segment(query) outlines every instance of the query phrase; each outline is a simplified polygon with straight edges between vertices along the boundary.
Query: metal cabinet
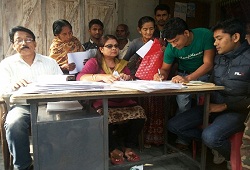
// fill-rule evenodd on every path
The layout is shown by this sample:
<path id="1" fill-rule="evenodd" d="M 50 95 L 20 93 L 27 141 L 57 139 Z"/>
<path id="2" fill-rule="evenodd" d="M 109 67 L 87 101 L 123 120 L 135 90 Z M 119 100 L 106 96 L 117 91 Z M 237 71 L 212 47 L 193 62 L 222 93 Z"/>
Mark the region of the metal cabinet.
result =
<path id="1" fill-rule="evenodd" d="M 103 116 L 101 116 L 97 113 L 93 111 L 87 113 L 81 110 L 76 111 L 58 112 L 52 112 L 48 113 L 45 106 L 39 106 L 37 118 L 37 146 L 38 152 L 37 150 L 38 155 L 35 167 L 40 170 L 69 170 L 88 169 L 103 170 L 104 164 L 104 152 L 103 129 Z"/>

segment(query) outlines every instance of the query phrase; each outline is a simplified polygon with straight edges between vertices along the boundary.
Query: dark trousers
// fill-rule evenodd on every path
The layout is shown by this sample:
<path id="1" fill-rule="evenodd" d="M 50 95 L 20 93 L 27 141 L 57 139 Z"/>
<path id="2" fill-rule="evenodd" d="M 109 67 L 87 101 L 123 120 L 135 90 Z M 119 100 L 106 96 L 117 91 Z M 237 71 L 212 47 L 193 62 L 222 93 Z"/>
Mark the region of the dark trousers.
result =
<path id="1" fill-rule="evenodd" d="M 138 136 L 144 127 L 145 119 L 132 119 L 123 123 L 117 124 L 115 123 L 109 124 L 109 150 L 110 152 L 116 149 L 122 150 L 122 147 L 131 148 L 135 147 L 137 145 L 138 141 Z"/>

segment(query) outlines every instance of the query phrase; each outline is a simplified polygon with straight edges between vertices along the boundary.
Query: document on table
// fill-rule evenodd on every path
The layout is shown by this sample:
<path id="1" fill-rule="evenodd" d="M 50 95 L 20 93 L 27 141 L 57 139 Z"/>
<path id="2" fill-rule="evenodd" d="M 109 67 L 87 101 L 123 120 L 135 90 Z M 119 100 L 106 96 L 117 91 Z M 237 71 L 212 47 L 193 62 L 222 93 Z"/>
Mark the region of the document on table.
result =
<path id="1" fill-rule="evenodd" d="M 75 74 L 81 71 L 83 67 L 87 61 L 91 56 L 92 52 L 91 54 L 91 51 L 87 50 L 88 51 L 80 52 L 69 53 L 67 54 L 68 56 L 68 63 L 71 64 L 69 63 L 74 63 L 76 64 L 76 68 L 72 71 L 69 71 L 69 74 Z"/>
<path id="2" fill-rule="evenodd" d="M 144 58 L 144 57 L 148 52 L 152 46 L 153 42 L 154 41 L 150 40 L 145 44 L 136 52 L 140 57 Z"/>
<path id="3" fill-rule="evenodd" d="M 183 85 L 188 86 L 197 86 L 208 85 L 206 86 L 210 85 L 211 86 L 215 86 L 215 84 L 213 83 L 204 82 L 200 81 L 190 81 L 187 83 L 183 83 Z"/>
<path id="4" fill-rule="evenodd" d="M 170 89 L 177 89 L 186 88 L 186 86 L 185 86 L 180 83 L 174 83 L 170 81 L 161 81 L 163 82 L 156 81 L 150 80 L 152 81 L 144 80 L 137 80 L 135 81 L 116 81 L 112 84 L 110 85 L 113 87 L 118 87 L 128 89 L 132 89 L 147 92 L 151 92 L 159 90 Z"/>

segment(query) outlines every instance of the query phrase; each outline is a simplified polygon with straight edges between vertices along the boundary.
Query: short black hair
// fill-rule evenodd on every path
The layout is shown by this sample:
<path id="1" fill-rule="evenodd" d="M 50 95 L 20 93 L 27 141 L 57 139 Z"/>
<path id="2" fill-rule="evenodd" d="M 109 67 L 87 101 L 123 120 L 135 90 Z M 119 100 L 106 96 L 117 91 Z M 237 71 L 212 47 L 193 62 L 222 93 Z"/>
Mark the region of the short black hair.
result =
<path id="1" fill-rule="evenodd" d="M 126 33 L 130 33 L 129 30 L 129 29 L 128 25 L 124 24 L 120 24 L 116 27 L 120 26 L 123 27 Z"/>
<path id="2" fill-rule="evenodd" d="M 63 19 L 61 19 L 54 21 L 54 22 L 52 26 L 54 36 L 55 36 L 61 33 L 63 27 L 66 26 L 68 26 L 72 31 L 72 26 L 67 20 Z"/>
<path id="3" fill-rule="evenodd" d="M 173 17 L 175 18 L 170 18 L 165 25 L 163 31 L 163 37 L 167 39 L 168 40 L 175 38 L 178 34 L 179 35 L 183 34 L 185 30 L 189 30 L 187 23 L 182 19 L 178 17 Z"/>
<path id="4" fill-rule="evenodd" d="M 152 22 L 154 25 L 155 28 L 155 21 L 152 17 L 148 16 L 144 16 L 140 18 L 138 22 L 138 27 L 141 29 L 143 25 L 144 24 L 148 22 Z"/>
<path id="5" fill-rule="evenodd" d="M 18 26 L 11 28 L 9 32 L 9 36 L 11 44 L 12 43 L 14 43 L 14 34 L 18 31 L 22 31 L 27 33 L 31 35 L 32 38 L 35 42 L 35 36 L 33 32 L 29 29 L 22 26 Z"/>
<path id="6" fill-rule="evenodd" d="M 240 20 L 236 18 L 230 18 L 232 19 L 227 19 L 223 21 L 219 22 L 214 26 L 213 25 L 212 30 L 213 32 L 217 30 L 221 30 L 224 32 L 222 33 L 226 33 L 230 34 L 230 36 L 234 35 L 235 33 L 239 33 L 240 35 L 240 41 L 241 43 L 245 41 L 246 31 L 245 24 Z"/>
<path id="7" fill-rule="evenodd" d="M 170 13 L 170 7 L 168 5 L 164 4 L 160 4 L 156 6 L 154 10 L 154 14 L 156 15 L 156 12 L 159 10 L 164 11 L 162 10 L 166 10 L 169 15 Z"/>
<path id="8" fill-rule="evenodd" d="M 98 19 L 92 19 L 89 23 L 89 29 L 91 29 L 91 27 L 95 24 L 100 25 L 102 28 L 103 30 L 104 26 L 103 23 Z"/>

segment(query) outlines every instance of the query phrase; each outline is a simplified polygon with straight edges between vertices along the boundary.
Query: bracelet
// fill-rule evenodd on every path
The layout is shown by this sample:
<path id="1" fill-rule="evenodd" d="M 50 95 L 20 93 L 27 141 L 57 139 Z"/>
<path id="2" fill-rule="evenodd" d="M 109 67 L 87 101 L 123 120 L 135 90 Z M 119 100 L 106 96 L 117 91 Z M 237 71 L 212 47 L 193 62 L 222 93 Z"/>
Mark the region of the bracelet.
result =
<path id="1" fill-rule="evenodd" d="M 92 76 L 91 76 L 93 81 L 96 81 L 96 74 L 92 74 Z"/>

